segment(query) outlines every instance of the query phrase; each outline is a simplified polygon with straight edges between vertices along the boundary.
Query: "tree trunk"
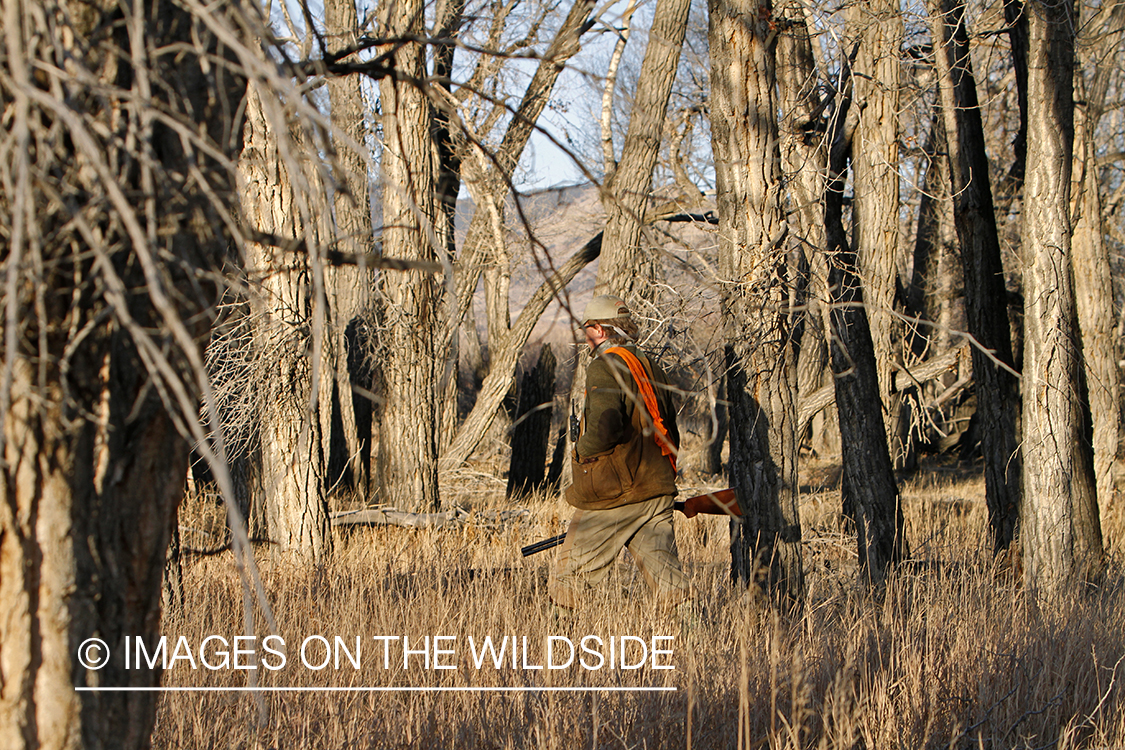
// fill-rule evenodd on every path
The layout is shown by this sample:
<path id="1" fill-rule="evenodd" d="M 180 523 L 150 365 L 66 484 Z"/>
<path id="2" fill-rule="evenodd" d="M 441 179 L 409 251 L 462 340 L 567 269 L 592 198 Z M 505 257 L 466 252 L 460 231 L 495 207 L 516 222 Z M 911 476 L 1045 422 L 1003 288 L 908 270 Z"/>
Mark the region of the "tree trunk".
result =
<path id="1" fill-rule="evenodd" d="M 435 347 L 441 315 L 441 287 L 432 276 L 415 270 L 381 274 L 381 287 L 386 303 L 384 324 L 391 338 L 382 365 L 385 405 L 380 424 L 380 501 L 405 510 L 426 511 L 439 509 L 437 473 L 440 388 L 444 357 Z M 438 234 L 440 207 L 435 200 L 439 161 L 431 138 L 432 116 L 427 95 L 413 82 L 425 78 L 425 45 L 412 41 L 379 49 L 381 54 L 391 55 L 395 69 L 414 81 L 388 77 L 379 81 L 383 135 L 382 171 L 383 185 L 383 251 L 394 258 L 434 261 L 445 251 L 444 237 Z M 423 0 L 410 0 L 381 6 L 383 28 L 392 36 L 423 35 L 424 5 Z"/>
<path id="2" fill-rule="evenodd" d="M 489 267 L 485 282 L 489 361 L 488 371 L 478 373 L 483 381 L 493 387 L 499 380 L 514 384 L 514 367 L 519 359 L 501 355 L 500 350 L 512 340 L 509 303 L 511 257 L 507 247 L 504 224 L 506 197 L 511 178 L 539 117 L 549 100 L 554 86 L 567 61 L 580 50 L 579 39 L 590 24 L 589 17 L 594 7 L 593 0 L 580 0 L 572 5 L 565 20 L 537 67 L 496 152 L 490 156 L 474 145 L 474 158 L 465 160 L 466 182 L 477 203 L 463 246 L 457 283 L 456 315 L 445 335 L 451 346 L 463 321 L 473 319 L 470 311 L 483 267 Z M 484 433 L 468 435 L 463 424 L 456 434 L 450 431 L 451 444 L 442 447 L 443 465 L 454 466 L 467 458 Z M 502 410 L 487 416 L 477 414 L 474 406 L 474 427 L 487 423 L 489 427 L 499 420 L 507 435 L 508 414 Z M 513 368 L 511 372 L 495 372 L 497 364 Z M 494 402 L 499 407 L 506 393 Z M 490 395 L 485 401 L 493 403 Z"/>
<path id="3" fill-rule="evenodd" d="M 1006 549 L 1013 540 L 1020 507 L 1019 395 L 1012 352 L 1001 252 L 993 205 L 983 127 L 972 69 L 963 1 L 945 0 L 932 13 L 934 38 L 942 41 L 937 60 L 944 123 L 950 157 L 949 164 L 956 227 L 961 248 L 968 329 L 980 345 L 972 350 L 982 451 L 985 461 L 986 497 L 994 552 Z"/>
<path id="4" fill-rule="evenodd" d="M 843 469 L 842 488 L 844 511 L 855 522 L 859 561 L 872 582 L 881 582 L 891 566 L 908 556 L 903 517 L 883 421 L 874 352 L 854 253 L 849 249 L 842 219 L 844 190 L 852 122 L 848 119 L 851 111 L 850 92 L 841 95 L 828 140 L 831 145 L 824 205 L 826 240 L 830 271 L 831 308 L 829 318 L 830 350 L 841 436 Z"/>
<path id="5" fill-rule="evenodd" d="M 432 125 L 438 163 L 437 197 L 440 208 L 439 218 L 440 232 L 445 238 L 444 258 L 451 264 L 457 259 L 455 228 L 458 195 L 461 187 L 461 164 L 464 152 L 464 135 L 454 124 L 455 111 L 445 106 L 434 106 Z M 439 453 L 446 448 L 454 436 L 458 413 L 460 338 L 456 333 L 459 326 L 458 321 L 447 321 L 453 331 L 445 355 L 441 377 L 446 392 L 439 394 Z M 434 100 L 447 102 L 453 98 L 451 83 L 457 44 L 435 45 L 432 50 L 432 84 L 439 94 Z M 457 39 L 464 19 L 464 0 L 451 0 L 437 4 L 433 38 Z"/>
<path id="6" fill-rule="evenodd" d="M 524 496 L 544 486 L 550 429 L 553 412 L 556 360 L 549 344 L 544 344 L 537 363 L 521 380 L 516 420 L 511 439 L 511 457 L 506 496 L 510 498 Z"/>
<path id="7" fill-rule="evenodd" d="M 1 303 L 6 313 L 0 400 L 0 700 L 0 746 L 7 748 L 147 748 L 156 710 L 160 670 L 125 669 L 121 649 L 126 635 L 151 641 L 159 635 L 162 573 L 191 448 L 178 429 L 198 428 L 202 343 L 219 297 L 216 283 L 231 237 L 223 220 L 236 208 L 234 176 L 220 162 L 236 158 L 240 126 L 235 117 L 246 85 L 230 52 L 180 4 L 152 0 L 123 10 L 118 4 L 3 2 L 3 32 L 0 36 L 0 104 L 9 145 L 0 155 L 0 228 L 7 279 Z M 82 666 L 78 658 L 105 655 L 81 644 L 96 637 L 108 646 L 110 660 L 99 672 Z M 227 24 L 241 10 L 237 1 L 215 10 L 208 23 Z M 139 692 L 84 692 L 98 686 L 140 688 Z"/>
<path id="8" fill-rule="evenodd" d="M 1090 425 L 1075 303 L 1069 206 L 1073 137 L 1074 18 L 1072 6 L 1035 1 L 1025 4 L 1029 28 L 1028 145 L 1022 239 L 1025 310 L 1025 358 L 1023 370 L 1023 416 L 1024 500 L 1020 515 L 1025 581 L 1029 587 L 1050 594 L 1060 594 L 1074 583 L 1098 575 L 1104 564 L 1090 442 Z"/>
<path id="9" fill-rule="evenodd" d="M 604 187 L 608 195 L 606 225 L 595 293 L 614 293 L 633 304 L 641 300 L 653 302 L 654 292 L 652 285 L 657 278 L 659 265 L 651 254 L 642 248 L 642 228 L 652 186 L 652 175 L 659 155 L 668 105 L 686 32 L 691 0 L 658 0 L 638 81 L 628 128 L 618 166 Z"/>
<path id="10" fill-rule="evenodd" d="M 314 388 L 313 365 L 316 357 L 320 378 L 333 381 L 334 371 L 325 371 L 313 340 L 315 332 L 314 309 L 325 304 L 309 286 L 309 253 L 288 253 L 274 246 L 248 242 L 246 264 L 251 269 L 273 269 L 250 282 L 253 344 L 271 375 L 265 378 L 257 412 L 261 470 L 260 495 L 250 499 L 251 506 L 262 505 L 272 552 L 276 557 L 312 561 L 322 560 L 330 550 L 329 519 L 325 496 L 324 457 L 322 453 L 321 388 Z M 270 91 L 260 92 L 252 85 L 247 98 L 244 144 L 239 166 L 246 188 L 242 191 L 242 212 L 253 231 L 305 239 L 309 247 L 317 247 L 318 229 L 290 170 L 304 138 L 296 127 L 291 133 L 280 103 Z"/>
<path id="11" fill-rule="evenodd" d="M 852 246 L 857 256 L 875 354 L 878 378 L 891 457 L 896 468 L 910 468 L 916 463 L 901 395 L 892 391 L 891 380 L 893 366 L 902 361 L 903 325 L 895 316 L 896 283 L 899 276 L 900 241 L 899 232 L 899 109 L 900 71 L 899 50 L 904 32 L 899 0 L 863 0 L 848 8 L 848 26 L 859 38 L 859 48 L 854 67 L 858 74 L 853 79 L 856 101 L 862 103 L 852 151 L 854 201 L 852 207 L 853 227 Z"/>
<path id="12" fill-rule="evenodd" d="M 597 258 L 600 252 L 602 235 L 600 233 L 562 266 L 557 273 L 545 280 L 532 296 L 521 312 L 508 335 L 496 348 L 492 365 L 472 410 L 461 426 L 442 459 L 442 468 L 455 468 L 467 459 L 493 424 L 501 404 L 511 389 L 520 355 L 536 323 L 549 303 L 584 267 Z"/>
<path id="13" fill-rule="evenodd" d="M 1012 57 L 1012 67 L 1016 83 L 1019 114 L 1019 127 L 1012 144 L 1014 155 L 1014 159 L 1007 175 L 1003 178 L 1002 187 L 1006 194 L 1005 202 L 1010 203 L 1022 189 L 1026 167 L 1028 111 L 1028 20 L 1023 0 L 1004 0 L 1004 14 Z"/>
<path id="14" fill-rule="evenodd" d="M 780 145 L 790 212 L 790 244 L 796 254 L 804 259 L 795 302 L 806 310 L 801 319 L 801 345 L 798 357 L 798 393 L 802 396 L 815 392 L 831 377 L 824 323 L 828 297 L 828 267 L 824 247 L 823 199 L 826 167 L 818 76 L 803 5 L 793 0 L 786 0 L 780 11 L 784 19 L 779 28 L 777 47 L 777 73 L 781 112 Z M 838 427 L 832 418 L 820 418 L 814 426 L 811 442 L 814 451 L 822 456 L 839 453 Z"/>
<path id="15" fill-rule="evenodd" d="M 711 123 L 719 223 L 719 273 L 723 279 L 721 305 L 728 376 L 730 458 L 727 472 L 744 513 L 740 522 L 732 521 L 732 576 L 744 584 L 752 583 L 775 597 L 799 600 L 804 596 L 797 464 L 796 417 L 796 312 L 791 299 L 793 279 L 786 252 L 787 227 L 782 206 L 782 174 L 775 101 L 775 51 L 768 21 L 771 10 L 769 3 L 710 0 L 709 33 L 711 56 Z"/>
<path id="16" fill-rule="evenodd" d="M 940 97 L 935 105 L 928 136 L 923 150 L 925 163 L 915 236 L 911 279 L 907 294 L 908 313 L 922 321 L 913 325 L 910 336 L 910 350 L 917 362 L 954 346 L 961 337 L 954 334 L 955 319 L 953 305 L 963 294 L 963 283 L 955 230 L 953 202 L 951 197 L 947 137 Z"/>
<path id="17" fill-rule="evenodd" d="M 326 458 L 328 487 L 344 483 L 365 495 L 368 481 L 364 456 L 370 454 L 370 436 L 359 434 L 357 412 L 370 412 L 370 400 L 353 394 L 352 384 L 358 375 L 349 368 L 349 327 L 355 325 L 369 303 L 373 282 L 373 273 L 360 265 L 329 266 L 324 270 L 327 320 L 323 361 L 324 373 L 320 398 L 322 453 Z M 365 107 L 360 76 L 329 77 L 327 83 L 332 122 L 332 149 L 334 173 L 334 233 L 329 242 L 339 251 L 358 254 L 370 252 L 373 245 Z M 326 0 L 324 4 L 325 26 L 331 37 L 330 48 L 337 49 L 354 46 L 359 35 L 355 0 Z M 370 418 L 365 413 L 359 421 Z"/>
<path id="18" fill-rule="evenodd" d="M 1103 207 L 1099 186 L 1094 134 L 1105 107 L 1112 67 L 1098 58 L 1118 36 L 1125 23 L 1125 5 L 1117 3 L 1103 25 L 1083 24 L 1084 30 L 1091 27 L 1100 37 L 1093 45 L 1083 44 L 1093 52 L 1095 70 L 1088 85 L 1084 74 L 1080 70 L 1074 79 L 1080 87 L 1077 98 L 1085 104 L 1076 108 L 1075 164 L 1072 185 L 1072 211 L 1075 215 L 1072 242 L 1076 299 L 1093 432 L 1094 463 L 1099 516 L 1105 521 L 1121 512 L 1115 505 L 1114 464 L 1117 458 L 1120 423 L 1119 382 L 1113 314 L 1113 279 L 1108 248 L 1104 239 Z M 1106 547 L 1112 549 L 1125 540 L 1108 537 Z M 1104 532 L 1116 531 L 1116 524 L 1103 522 Z"/>

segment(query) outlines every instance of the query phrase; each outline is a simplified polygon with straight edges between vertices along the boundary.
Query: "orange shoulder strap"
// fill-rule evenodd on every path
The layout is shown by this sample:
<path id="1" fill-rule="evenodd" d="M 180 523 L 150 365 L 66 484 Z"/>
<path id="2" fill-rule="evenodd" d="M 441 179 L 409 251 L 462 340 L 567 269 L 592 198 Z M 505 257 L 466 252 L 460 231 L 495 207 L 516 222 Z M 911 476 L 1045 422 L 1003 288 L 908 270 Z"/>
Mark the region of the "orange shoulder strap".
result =
<path id="1" fill-rule="evenodd" d="M 651 383 L 643 366 L 636 356 L 624 348 L 615 346 L 607 349 L 607 353 L 616 354 L 624 360 L 637 384 L 647 410 L 651 416 L 655 430 L 655 437 L 657 445 L 661 448 L 662 454 L 668 457 L 675 473 L 676 469 L 675 455 L 676 451 L 669 438 L 660 413 L 658 403 Z"/>

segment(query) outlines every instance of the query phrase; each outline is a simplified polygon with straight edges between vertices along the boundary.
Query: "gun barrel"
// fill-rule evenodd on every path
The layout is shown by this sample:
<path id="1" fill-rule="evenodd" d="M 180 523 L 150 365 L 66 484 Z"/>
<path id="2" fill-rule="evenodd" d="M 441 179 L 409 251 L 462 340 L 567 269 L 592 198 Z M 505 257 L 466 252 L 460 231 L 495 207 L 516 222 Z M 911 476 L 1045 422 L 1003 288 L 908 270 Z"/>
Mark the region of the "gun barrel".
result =
<path id="1" fill-rule="evenodd" d="M 560 545 L 565 541 L 566 534 L 564 533 L 526 546 L 521 549 L 522 556 L 526 557 L 536 553 L 548 550 Z"/>

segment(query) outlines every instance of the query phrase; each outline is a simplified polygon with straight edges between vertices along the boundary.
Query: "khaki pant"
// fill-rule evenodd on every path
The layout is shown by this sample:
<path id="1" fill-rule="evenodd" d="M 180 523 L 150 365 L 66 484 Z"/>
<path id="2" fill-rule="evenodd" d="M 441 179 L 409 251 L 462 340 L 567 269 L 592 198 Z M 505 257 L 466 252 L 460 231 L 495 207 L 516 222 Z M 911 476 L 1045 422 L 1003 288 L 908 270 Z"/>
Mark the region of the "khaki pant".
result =
<path id="1" fill-rule="evenodd" d="M 577 510 L 572 519 L 549 583 L 550 598 L 558 605 L 573 609 L 588 597 L 585 593 L 603 581 L 609 572 L 621 548 L 627 546 L 660 607 L 673 606 L 688 598 L 689 588 L 678 557 L 672 522 L 674 496 L 665 496 L 608 510 Z"/>

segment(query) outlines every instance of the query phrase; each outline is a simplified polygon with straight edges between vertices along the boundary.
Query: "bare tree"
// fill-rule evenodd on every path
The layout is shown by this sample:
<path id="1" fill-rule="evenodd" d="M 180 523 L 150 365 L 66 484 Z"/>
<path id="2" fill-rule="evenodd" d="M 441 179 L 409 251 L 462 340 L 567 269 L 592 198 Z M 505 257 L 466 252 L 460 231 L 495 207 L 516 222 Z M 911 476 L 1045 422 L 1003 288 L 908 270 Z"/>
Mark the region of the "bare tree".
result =
<path id="1" fill-rule="evenodd" d="M 880 582 L 891 567 L 909 555 L 903 515 L 887 442 L 887 433 L 882 415 L 875 356 L 855 254 L 848 244 L 843 219 L 844 186 L 856 120 L 853 110 L 850 70 L 846 60 L 828 135 L 830 146 L 824 204 L 826 251 L 829 256 L 829 343 L 842 447 L 842 492 L 844 511 L 856 524 L 858 557 L 870 580 Z"/>
<path id="2" fill-rule="evenodd" d="M 415 271 L 381 276 L 381 290 L 386 302 L 383 329 L 392 342 L 383 349 L 382 368 L 385 404 L 381 415 L 378 472 L 382 500 L 406 509 L 437 509 L 439 502 L 437 468 L 440 395 L 449 370 L 442 367 L 444 356 L 436 347 L 435 327 L 441 315 L 441 287 L 431 275 Z M 431 136 L 434 115 L 423 84 L 426 73 L 426 46 L 419 41 L 424 31 L 424 0 L 408 0 L 380 5 L 380 21 L 385 34 L 392 39 L 409 39 L 380 49 L 390 60 L 397 75 L 380 80 L 383 145 L 382 158 L 383 252 L 398 259 L 436 261 L 447 246 L 443 222 L 439 221 L 435 190 L 438 177 L 438 157 Z"/>
<path id="3" fill-rule="evenodd" d="M 796 432 L 796 315 L 790 296 L 793 272 L 786 258 L 787 225 L 782 208 L 782 173 L 776 113 L 775 49 L 768 21 L 772 10 L 768 2 L 728 0 L 709 1 L 712 74 L 710 107 L 720 233 L 719 270 L 722 280 L 722 310 L 728 377 L 730 459 L 727 471 L 744 512 L 742 521 L 732 521 L 732 576 L 745 583 L 753 582 L 777 596 L 801 598 L 804 593 L 800 532 Z"/>
<path id="4" fill-rule="evenodd" d="M 448 329 L 447 336 L 452 337 L 469 309 L 488 253 L 507 246 L 504 232 L 505 200 L 514 171 L 557 80 L 567 61 L 579 51 L 581 35 L 589 28 L 593 2 L 584 0 L 574 4 L 538 65 L 507 127 L 499 148 L 492 154 L 486 153 L 478 140 L 473 146 L 469 182 L 478 205 L 468 230 L 461 254 L 461 266 L 464 270 L 457 286 L 457 323 Z M 578 265 L 568 264 L 554 274 L 545 266 L 547 279 L 512 325 L 509 314 L 507 281 L 510 259 L 493 256 L 495 262 L 505 264 L 485 284 L 492 289 L 488 297 L 490 366 L 475 404 L 442 456 L 442 465 L 449 468 L 458 466 L 472 453 L 497 417 L 502 401 L 511 391 L 519 358 L 536 322 L 547 305 L 584 266 L 600 253 L 600 234 L 596 249 L 590 247 L 573 257 L 585 259 Z"/>
<path id="5" fill-rule="evenodd" d="M 1030 587 L 1049 593 L 1060 593 L 1066 585 L 1097 575 L 1104 563 L 1090 443 L 1090 426 L 1075 300 L 1069 205 L 1073 138 L 1074 15 L 1071 5 L 1036 0 L 1025 5 L 1029 25 L 1028 144 L 1022 244 L 1025 305 L 1025 352 L 1023 372 L 1023 476 L 1024 498 L 1020 517 L 1025 579 Z"/>
<path id="6" fill-rule="evenodd" d="M 1072 242 L 1077 313 L 1082 336 L 1082 350 L 1091 416 L 1096 486 L 1100 518 L 1105 519 L 1114 511 L 1115 489 L 1112 469 L 1117 458 L 1121 416 L 1118 360 L 1115 349 L 1113 283 L 1109 251 L 1105 235 L 1095 133 L 1106 107 L 1111 78 L 1117 68 L 1109 59 L 1125 24 L 1125 3 L 1117 2 L 1082 23 L 1082 47 L 1093 71 L 1088 75 L 1080 68 L 1076 68 L 1076 90 L 1074 167 L 1071 187 L 1074 227 Z M 1115 526 L 1103 523 L 1103 530 L 1108 533 Z M 1119 545 L 1124 540 L 1106 539 Z"/>
<path id="7" fill-rule="evenodd" d="M 1011 345 L 1000 244 L 993 205 L 983 128 L 973 72 L 963 3 L 958 0 L 945 0 L 931 12 L 942 113 L 949 156 L 950 188 L 954 197 L 954 213 L 962 260 L 968 328 L 980 346 L 973 348 L 973 375 L 975 380 L 982 451 L 985 459 L 986 493 L 994 551 L 1007 549 L 1014 537 L 1020 502 L 1020 459 L 1018 447 L 1018 390 Z"/>
<path id="8" fill-rule="evenodd" d="M 325 372 L 317 352 L 322 351 L 324 324 L 323 275 L 317 284 L 310 283 L 315 269 L 324 269 L 315 256 L 323 233 L 308 200 L 320 185 L 310 185 L 304 180 L 316 177 L 315 169 L 310 175 L 298 165 L 295 155 L 304 153 L 309 135 L 286 115 L 280 98 L 268 89 L 261 91 L 252 85 L 247 99 L 244 144 L 238 166 L 243 179 L 242 211 L 250 233 L 302 239 L 313 252 L 297 252 L 275 244 L 247 243 L 245 264 L 250 271 L 250 323 L 257 364 L 273 375 L 263 379 L 252 418 L 256 423 L 262 480 L 254 486 L 261 492 L 250 498 L 251 506 L 260 505 L 274 554 L 318 561 L 330 552 L 325 466 L 322 456 L 322 411 L 331 406 L 321 401 L 317 379 L 333 380 L 334 369 Z"/>
<path id="9" fill-rule="evenodd" d="M 356 377 L 356 362 L 361 344 L 356 333 L 364 314 L 370 311 L 373 284 L 372 271 L 363 264 L 328 265 L 325 270 L 326 331 L 323 354 L 325 376 L 322 380 L 321 413 L 322 454 L 326 463 L 326 478 L 330 488 L 345 481 L 366 495 L 371 449 L 370 413 L 373 406 L 368 398 L 353 394 L 352 384 Z M 343 253 L 360 254 L 371 252 L 373 241 L 367 137 L 367 110 L 360 75 L 329 76 L 326 83 L 330 107 L 332 182 L 330 187 L 333 198 L 330 235 L 326 240 L 331 248 Z M 325 51 L 337 58 L 344 50 L 357 49 L 360 31 L 354 0 L 328 0 L 324 1 Z"/>
<path id="10" fill-rule="evenodd" d="M 91 685 L 148 688 L 159 683 L 160 670 L 126 670 L 121 654 L 124 636 L 153 639 L 160 633 L 160 583 L 175 511 L 183 490 L 191 439 L 204 438 L 195 415 L 208 387 L 200 349 L 212 319 L 237 207 L 235 176 L 229 165 L 239 149 L 245 80 L 232 46 L 257 19 L 237 2 L 202 9 L 194 3 L 156 0 L 126 5 L 4 0 L 0 55 L 0 107 L 6 122 L 0 159 L 0 235 L 5 236 L 4 350 L 0 413 L 3 423 L 0 505 L 0 632 L 3 656 L 0 696 L 0 744 L 6 748 L 73 747 L 147 748 L 157 699 L 152 692 L 91 694 L 74 689 Z M 95 674 L 76 659 L 80 643 L 94 636 L 107 645 L 112 658 Z M 206 450 L 222 458 L 222 441 L 218 439 Z"/>
<path id="11" fill-rule="evenodd" d="M 658 0 L 648 38 L 620 160 L 615 163 L 608 163 L 604 189 L 607 215 L 602 257 L 598 269 L 598 289 L 619 295 L 634 304 L 641 300 L 652 302 L 654 293 L 651 286 L 658 276 L 659 261 L 642 248 L 642 229 L 652 187 L 653 172 L 659 157 L 669 99 L 675 79 L 686 31 L 691 0 Z"/>
<path id="12" fill-rule="evenodd" d="M 780 16 L 776 55 L 781 117 L 779 125 L 780 143 L 788 204 L 789 243 L 800 260 L 793 264 L 796 274 L 791 292 L 795 303 L 805 309 L 800 324 L 802 330 L 797 369 L 798 391 L 802 398 L 829 384 L 828 348 L 824 325 L 828 297 L 828 270 L 822 206 L 827 164 L 821 81 L 817 68 L 804 5 L 796 0 L 789 0 L 780 5 L 776 14 Z M 816 452 L 837 453 L 839 449 L 839 432 L 830 412 L 819 410 L 811 434 Z M 804 430 L 799 428 L 798 441 L 802 439 Z"/>
<path id="13" fill-rule="evenodd" d="M 852 208 L 852 243 L 858 259 L 878 371 L 878 378 L 892 460 L 899 469 L 912 465 L 914 460 L 901 396 L 892 391 L 892 366 L 901 361 L 903 325 L 894 315 L 900 251 L 899 186 L 899 123 L 901 78 L 899 52 L 903 34 L 903 23 L 899 0 L 861 0 L 847 7 L 848 30 L 859 39 L 853 83 L 859 111 L 852 156 L 854 202 Z"/>

